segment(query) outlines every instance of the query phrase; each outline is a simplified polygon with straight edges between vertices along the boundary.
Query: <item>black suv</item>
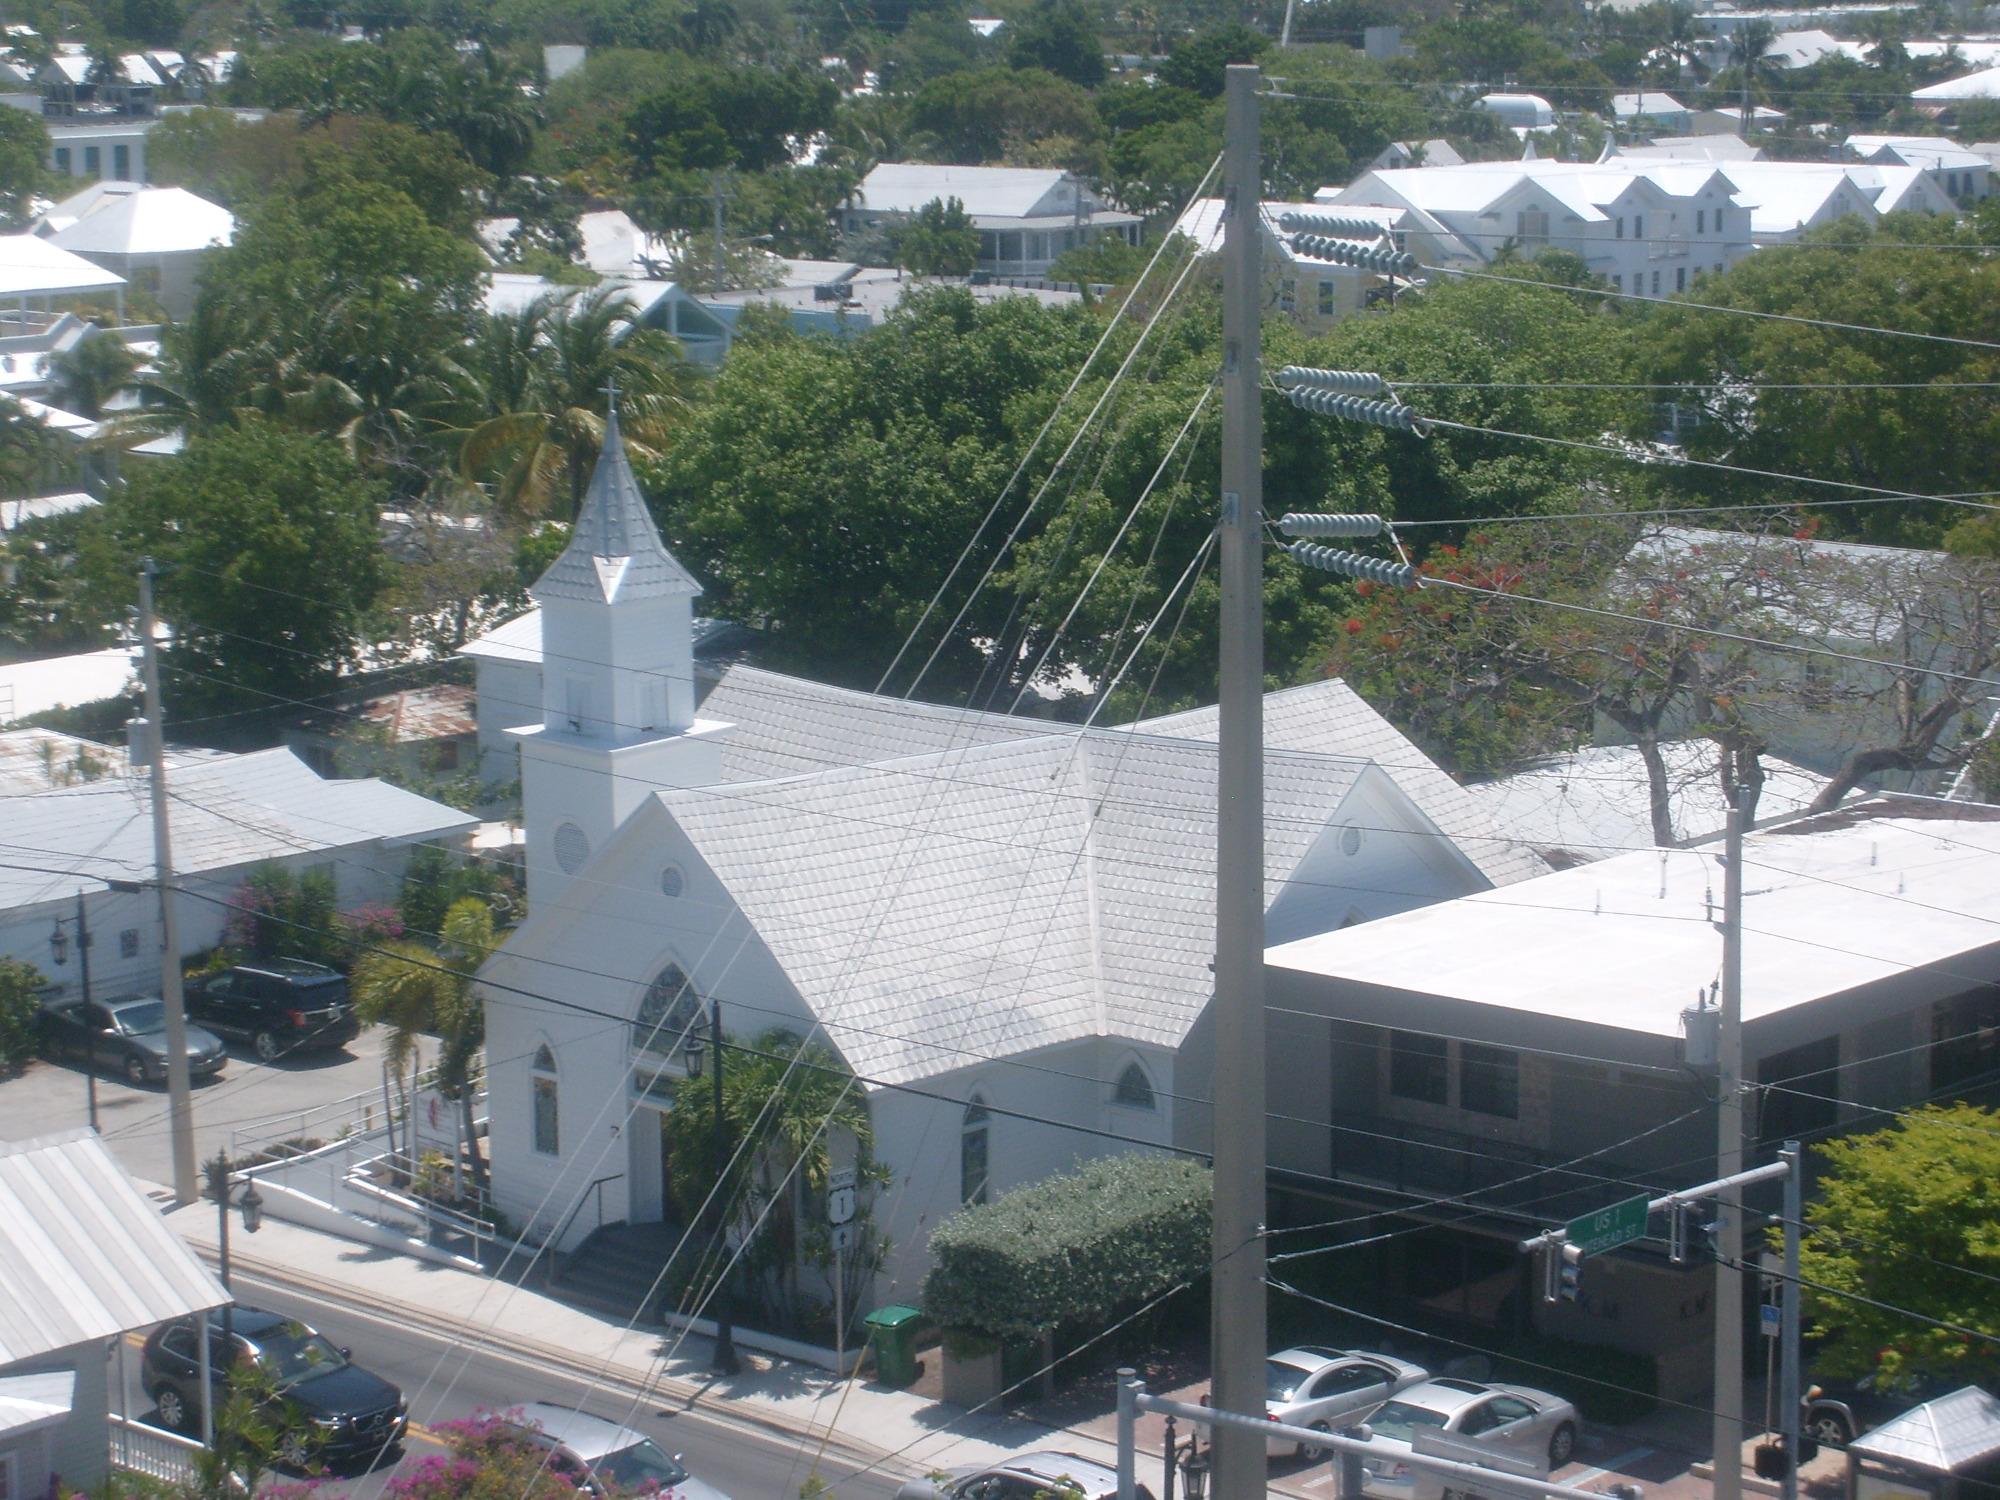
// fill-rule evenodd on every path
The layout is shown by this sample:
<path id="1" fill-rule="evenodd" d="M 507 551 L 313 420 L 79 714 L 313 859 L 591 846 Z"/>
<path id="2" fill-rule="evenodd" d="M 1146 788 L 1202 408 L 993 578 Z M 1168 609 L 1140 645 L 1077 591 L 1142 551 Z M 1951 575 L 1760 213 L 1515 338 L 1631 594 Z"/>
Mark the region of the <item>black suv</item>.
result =
<path id="1" fill-rule="evenodd" d="M 297 1051 L 341 1046 L 356 1037 L 360 1026 L 349 998 L 347 978 L 327 966 L 297 959 L 277 959 L 236 966 L 187 987 L 188 1014 L 218 1035 L 248 1041 L 259 1059 L 268 1062 Z"/>
<path id="2" fill-rule="evenodd" d="M 398 1387 L 350 1362 L 348 1350 L 337 1348 L 307 1325 L 272 1312 L 237 1305 L 230 1313 L 233 1338 L 225 1334 L 223 1309 L 207 1313 L 212 1382 L 219 1398 L 229 1372 L 240 1363 L 256 1365 L 270 1380 L 285 1413 L 294 1418 L 280 1446 L 279 1457 L 288 1468 L 305 1469 L 320 1461 L 331 1467 L 358 1460 L 369 1460 L 400 1442 L 408 1426 L 407 1405 Z M 198 1431 L 200 1420 L 199 1352 L 194 1319 L 184 1318 L 160 1326 L 146 1339 L 141 1360 L 141 1384 L 165 1425 L 186 1432 Z"/>

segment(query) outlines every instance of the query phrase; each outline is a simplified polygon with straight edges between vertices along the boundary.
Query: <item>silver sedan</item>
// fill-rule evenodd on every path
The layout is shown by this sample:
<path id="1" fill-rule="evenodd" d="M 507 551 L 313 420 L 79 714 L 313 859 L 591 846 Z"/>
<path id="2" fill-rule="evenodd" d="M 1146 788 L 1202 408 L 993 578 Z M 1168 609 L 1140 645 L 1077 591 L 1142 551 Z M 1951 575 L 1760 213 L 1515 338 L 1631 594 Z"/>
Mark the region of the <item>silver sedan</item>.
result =
<path id="1" fill-rule="evenodd" d="M 1581 1422 L 1575 1406 L 1559 1396 L 1530 1388 L 1446 1378 L 1411 1387 L 1377 1410 L 1368 1420 L 1375 1451 L 1364 1459 L 1364 1493 L 1386 1500 L 1440 1500 L 1447 1486 L 1443 1477 L 1417 1469 L 1404 1459 L 1412 1452 L 1416 1431 L 1425 1429 L 1466 1440 L 1467 1444 L 1555 1471 L 1571 1461 Z"/>
<path id="2" fill-rule="evenodd" d="M 1266 1414 L 1274 1421 L 1326 1432 L 1357 1422 L 1398 1392 L 1429 1379 L 1425 1368 L 1390 1356 L 1361 1351 L 1306 1345 L 1284 1350 L 1267 1358 Z M 1296 1449 L 1302 1458 L 1317 1459 L 1325 1452 L 1302 1444 Z M 1273 1455 L 1291 1450 L 1292 1443 L 1273 1439 L 1268 1446 Z"/>

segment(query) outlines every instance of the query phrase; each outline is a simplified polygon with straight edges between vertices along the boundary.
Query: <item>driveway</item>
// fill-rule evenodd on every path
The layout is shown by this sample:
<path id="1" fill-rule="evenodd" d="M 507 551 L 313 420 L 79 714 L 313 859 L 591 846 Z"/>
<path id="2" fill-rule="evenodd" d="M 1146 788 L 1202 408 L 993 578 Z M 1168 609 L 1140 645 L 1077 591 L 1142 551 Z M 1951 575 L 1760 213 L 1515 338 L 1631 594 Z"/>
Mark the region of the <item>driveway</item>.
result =
<path id="1" fill-rule="evenodd" d="M 338 1101 L 381 1092 L 384 1030 L 371 1026 L 344 1048 L 311 1053 L 269 1064 L 259 1063 L 245 1047 L 231 1046 L 229 1059 L 219 1077 L 195 1085 L 192 1092 L 197 1162 L 229 1146 L 234 1131 L 240 1148 L 300 1136 L 330 1136 L 338 1128 L 320 1125 L 313 1112 L 325 1118 Z M 125 1168 L 142 1181 L 171 1186 L 172 1163 L 165 1087 L 135 1087 L 102 1072 L 97 1079 L 99 1129 L 107 1145 Z M 19 1077 L 0 1082 L 0 1139 L 19 1140 L 88 1123 L 86 1078 L 80 1064 L 36 1061 Z"/>

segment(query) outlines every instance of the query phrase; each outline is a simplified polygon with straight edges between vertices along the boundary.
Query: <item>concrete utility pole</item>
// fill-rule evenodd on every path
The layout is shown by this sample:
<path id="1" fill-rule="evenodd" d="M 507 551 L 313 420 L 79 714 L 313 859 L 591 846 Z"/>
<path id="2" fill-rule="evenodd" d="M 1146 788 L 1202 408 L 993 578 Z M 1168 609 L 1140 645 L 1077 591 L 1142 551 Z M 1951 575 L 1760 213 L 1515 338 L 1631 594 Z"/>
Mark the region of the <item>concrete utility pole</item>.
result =
<path id="1" fill-rule="evenodd" d="M 1741 1500 L 1741 1465 L 1743 1434 L 1743 1235 L 1741 1186 L 1730 1186 L 1718 1194 L 1715 1293 L 1713 1464 L 1714 1500 Z M 1717 1090 L 1717 1178 L 1728 1179 L 1743 1169 L 1742 1072 L 1742 888 L 1743 832 L 1741 807 L 1732 793 L 1726 826 Z"/>
<path id="2" fill-rule="evenodd" d="M 148 729 L 150 794 L 155 854 L 155 883 L 160 905 L 160 977 L 167 1045 L 166 1063 L 174 1191 L 177 1204 L 193 1203 L 198 1195 L 179 936 L 164 749 L 163 711 L 160 692 L 153 594 L 154 563 L 150 557 L 143 559 L 139 579 L 142 670 Z"/>
<path id="3" fill-rule="evenodd" d="M 1781 1500 L 1798 1500 L 1798 1460 L 1801 1450 L 1802 1406 L 1800 1351 L 1802 1286 L 1801 1266 L 1803 1199 L 1803 1164 L 1801 1143 L 1797 1140 L 1788 1140 L 1779 1156 L 1789 1169 L 1784 1182 L 1783 1215 L 1783 1254 L 1784 1284 L 1782 1288 L 1780 1404 L 1782 1415 L 1779 1426 L 1785 1444 L 1785 1464 L 1781 1484 Z"/>
<path id="4" fill-rule="evenodd" d="M 1265 1051 L 1263 960 L 1262 534 L 1260 345 L 1261 275 L 1258 67 L 1232 64 L 1226 74 L 1223 424 L 1220 529 L 1221 616 L 1213 1120 L 1214 1186 L 1212 1304 L 1212 1403 L 1216 1409 L 1261 1419 L 1265 1412 Z M 1215 1433 L 1214 1495 L 1217 1500 L 1249 1500 L 1266 1494 L 1266 1443 L 1254 1432 L 1223 1425 Z"/>

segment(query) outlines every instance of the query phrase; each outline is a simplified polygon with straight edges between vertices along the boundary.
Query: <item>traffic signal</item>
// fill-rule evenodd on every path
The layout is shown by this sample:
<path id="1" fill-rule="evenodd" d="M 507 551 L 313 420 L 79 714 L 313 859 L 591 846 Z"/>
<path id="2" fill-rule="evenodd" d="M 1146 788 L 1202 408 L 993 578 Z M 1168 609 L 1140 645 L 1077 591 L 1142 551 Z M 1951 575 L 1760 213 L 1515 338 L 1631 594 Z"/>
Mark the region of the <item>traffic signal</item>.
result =
<path id="1" fill-rule="evenodd" d="M 1580 1296 L 1581 1274 L 1584 1252 L 1581 1247 L 1565 1242 L 1560 1246 L 1559 1293 L 1562 1300 L 1577 1301 Z"/>

